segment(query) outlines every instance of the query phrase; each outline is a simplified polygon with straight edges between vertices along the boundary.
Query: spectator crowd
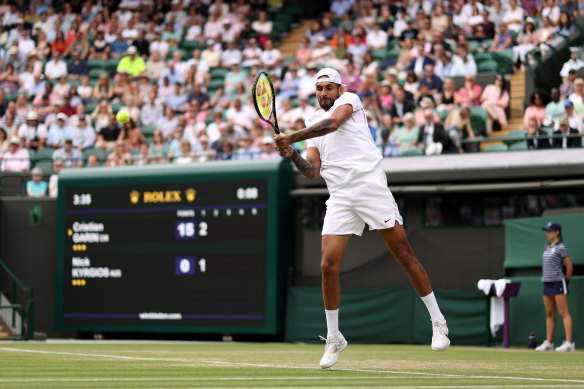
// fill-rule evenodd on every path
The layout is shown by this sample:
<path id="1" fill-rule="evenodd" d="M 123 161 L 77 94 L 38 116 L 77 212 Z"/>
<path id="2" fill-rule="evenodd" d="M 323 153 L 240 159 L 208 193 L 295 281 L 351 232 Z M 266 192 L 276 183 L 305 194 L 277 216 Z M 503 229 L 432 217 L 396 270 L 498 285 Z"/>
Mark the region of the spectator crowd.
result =
<path id="1" fill-rule="evenodd" d="M 510 98 L 507 74 L 524 67 L 531 53 L 545 50 L 577 31 L 573 21 L 580 11 L 574 0 L 527 0 L 445 1 L 441 0 L 379 1 L 336 0 L 309 28 L 293 56 L 284 57 L 277 46 L 302 12 L 284 1 L 244 0 L 146 0 L 55 2 L 48 0 L 3 1 L 0 5 L 0 149 L 1 171 L 33 172 L 28 195 L 45 195 L 53 190 L 36 181 L 44 172 L 58 172 L 61 168 L 203 162 L 213 160 L 277 158 L 270 129 L 256 115 L 249 92 L 258 69 L 267 68 L 277 91 L 277 111 L 280 127 L 289 132 L 304 128 L 304 120 L 318 108 L 314 92 L 314 77 L 319 68 L 329 66 L 340 70 L 347 90 L 358 94 L 363 102 L 372 136 L 384 156 L 475 152 L 479 150 L 474 138 L 489 135 L 507 125 Z M 523 118 L 530 148 L 581 146 L 584 82 L 577 71 L 584 66 L 579 48 L 573 48 L 560 73 L 563 82 L 549 94 L 536 90 Z M 131 120 L 121 126 L 114 115 L 120 110 L 128 111 Z M 486 82 L 479 77 L 487 71 L 494 76 Z M 558 136 L 545 140 L 550 130 Z M 304 143 L 294 145 L 302 152 Z"/>

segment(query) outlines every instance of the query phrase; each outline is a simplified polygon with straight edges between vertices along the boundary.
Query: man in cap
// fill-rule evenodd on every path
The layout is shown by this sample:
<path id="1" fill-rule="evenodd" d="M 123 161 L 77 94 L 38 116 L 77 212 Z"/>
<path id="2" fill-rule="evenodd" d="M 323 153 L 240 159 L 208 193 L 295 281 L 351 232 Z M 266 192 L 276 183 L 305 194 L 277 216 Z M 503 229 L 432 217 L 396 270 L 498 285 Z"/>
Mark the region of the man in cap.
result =
<path id="1" fill-rule="evenodd" d="M 18 136 L 21 140 L 24 147 L 34 149 L 40 149 L 45 148 L 48 134 L 45 124 L 39 123 L 37 112 L 32 110 L 27 113 L 26 122 L 20 125 L 18 132 Z"/>
<path id="2" fill-rule="evenodd" d="M 89 123 L 85 115 L 80 115 L 78 125 L 71 130 L 71 138 L 72 138 L 74 147 L 75 147 L 82 151 L 86 149 L 91 148 L 94 146 L 96 139 L 96 135 L 95 131 Z"/>
<path id="3" fill-rule="evenodd" d="M 233 27 L 230 19 L 226 18 L 222 20 L 224 32 L 222 36 L 222 41 L 228 43 L 234 43 L 235 41 L 236 36 L 237 32 L 236 31 Z"/>
<path id="4" fill-rule="evenodd" d="M 239 142 L 239 147 L 237 150 L 237 154 L 235 159 L 240 160 L 246 160 L 253 159 L 257 158 L 258 154 L 261 150 L 257 147 L 253 145 L 251 136 L 248 134 L 244 134 Z"/>
<path id="5" fill-rule="evenodd" d="M 221 63 L 222 67 L 227 69 L 232 68 L 232 66 L 236 64 L 241 65 L 243 58 L 242 51 L 237 48 L 235 42 L 232 41 L 227 43 L 226 49 L 221 52 Z"/>
<path id="6" fill-rule="evenodd" d="M 423 267 L 418 261 L 408 242 L 397 204 L 388 188 L 386 174 L 379 164 L 383 158 L 371 136 L 368 123 L 359 97 L 355 93 L 344 92 L 340 74 L 332 68 L 323 68 L 316 76 L 316 95 L 321 109 L 315 112 L 306 122 L 308 127 L 291 134 L 274 135 L 276 145 L 281 156 L 289 157 L 301 173 L 308 178 L 315 180 L 322 174 L 330 193 L 322 233 L 322 257 L 321 261 L 322 287 L 327 325 L 327 334 L 325 352 L 320 362 L 321 368 L 329 368 L 337 362 L 340 352 L 347 346 L 347 342 L 339 330 L 339 311 L 341 291 L 339 273 L 344 252 L 352 234 L 361 235 L 366 224 L 377 230 L 396 259 L 407 273 L 413 286 L 425 304 L 430 314 L 433 331 L 432 350 L 445 350 L 450 344 L 446 322 L 439 308 L 427 275 Z M 301 157 L 292 145 L 307 139 L 307 158 Z"/>
<path id="7" fill-rule="evenodd" d="M 7 172 L 27 172 L 30 168 L 30 159 L 28 151 L 25 149 L 20 147 L 21 141 L 17 136 L 11 138 L 9 149 L 4 155 L 0 167 L 0 171 Z"/>
<path id="8" fill-rule="evenodd" d="M 68 137 L 63 140 L 63 146 L 59 148 L 53 153 L 53 161 L 62 160 L 63 162 L 63 167 L 68 168 L 79 167 L 83 167 L 83 156 L 81 151 L 73 146 L 73 141 L 71 137 Z"/>
<path id="9" fill-rule="evenodd" d="M 26 62 L 19 54 L 19 50 L 17 45 L 11 45 L 7 50 L 7 56 L 4 62 L 4 66 L 3 70 L 6 70 L 6 66 L 10 63 L 14 66 L 14 72 L 19 74 L 25 72 Z"/>
<path id="10" fill-rule="evenodd" d="M 567 116 L 562 116 L 558 121 L 558 125 L 559 129 L 554 132 L 554 136 L 552 146 L 554 148 L 573 148 L 582 146 L 582 138 L 579 132 L 575 128 L 571 128 L 569 120 Z"/>
<path id="11" fill-rule="evenodd" d="M 569 123 L 569 127 L 575 129 L 578 133 L 583 134 L 583 130 L 584 124 L 583 120 L 575 111 L 574 103 L 570 100 L 565 100 L 564 103 L 565 116 L 567 117 Z M 555 130 L 559 130 L 559 125 L 560 124 L 556 123 Z"/>
<path id="12" fill-rule="evenodd" d="M 47 141 L 48 146 L 56 149 L 63 146 L 65 139 L 70 138 L 72 134 L 70 129 L 67 125 L 68 116 L 61 112 L 56 115 L 56 122 L 50 126 Z"/>
<path id="13" fill-rule="evenodd" d="M 137 48 L 133 45 L 128 48 L 126 56 L 121 59 L 117 67 L 117 72 L 120 72 L 124 70 L 131 76 L 135 78 L 146 72 L 146 66 L 144 60 L 141 56 L 138 56 Z"/>

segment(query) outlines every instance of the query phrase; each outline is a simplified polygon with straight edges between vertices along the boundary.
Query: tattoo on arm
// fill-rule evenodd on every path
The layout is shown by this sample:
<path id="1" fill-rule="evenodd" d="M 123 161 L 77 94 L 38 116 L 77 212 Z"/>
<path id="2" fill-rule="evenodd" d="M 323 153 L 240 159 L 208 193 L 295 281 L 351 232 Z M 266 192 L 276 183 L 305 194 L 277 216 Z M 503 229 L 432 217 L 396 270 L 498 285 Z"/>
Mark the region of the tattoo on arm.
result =
<path id="1" fill-rule="evenodd" d="M 292 134 L 291 139 L 292 143 L 294 143 L 308 139 L 323 136 L 338 129 L 332 126 L 333 122 L 331 119 L 325 119 L 311 126 L 299 131 Z"/>
<path id="2" fill-rule="evenodd" d="M 296 150 L 295 150 L 290 158 L 300 172 L 305 176 L 310 179 L 315 179 L 317 176 L 316 168 L 311 158 L 307 157 L 306 159 L 302 158 Z"/>

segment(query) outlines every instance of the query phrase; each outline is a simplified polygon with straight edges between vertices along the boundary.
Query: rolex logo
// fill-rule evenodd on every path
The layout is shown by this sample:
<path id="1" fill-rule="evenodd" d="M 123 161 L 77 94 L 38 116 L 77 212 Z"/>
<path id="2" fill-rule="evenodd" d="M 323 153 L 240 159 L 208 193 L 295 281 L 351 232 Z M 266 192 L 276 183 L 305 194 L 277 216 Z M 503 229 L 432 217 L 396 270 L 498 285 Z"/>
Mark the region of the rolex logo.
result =
<path id="1" fill-rule="evenodd" d="M 188 188 L 185 192 L 187 201 L 189 202 L 193 202 L 195 200 L 196 194 L 197 193 L 195 189 L 191 188 Z"/>
<path id="2" fill-rule="evenodd" d="M 139 200 L 140 196 L 140 192 L 133 190 L 135 191 L 131 191 L 129 195 L 130 196 L 130 200 L 132 204 L 137 204 Z"/>

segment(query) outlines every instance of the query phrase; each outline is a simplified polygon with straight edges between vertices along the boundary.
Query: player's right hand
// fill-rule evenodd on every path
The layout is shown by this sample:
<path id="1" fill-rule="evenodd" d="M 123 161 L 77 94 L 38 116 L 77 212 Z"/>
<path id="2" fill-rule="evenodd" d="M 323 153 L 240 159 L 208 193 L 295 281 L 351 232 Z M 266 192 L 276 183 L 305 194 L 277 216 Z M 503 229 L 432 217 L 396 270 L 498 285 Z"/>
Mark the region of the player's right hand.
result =
<path id="1" fill-rule="evenodd" d="M 275 134 L 274 136 L 274 140 L 277 147 L 280 148 L 284 149 L 291 146 L 292 142 L 291 141 L 291 136 L 288 134 L 280 133 L 282 134 Z"/>
<path id="2" fill-rule="evenodd" d="M 289 147 L 281 148 L 277 148 L 279 155 L 283 157 L 291 157 L 295 150 L 293 146 L 287 146 Z"/>

